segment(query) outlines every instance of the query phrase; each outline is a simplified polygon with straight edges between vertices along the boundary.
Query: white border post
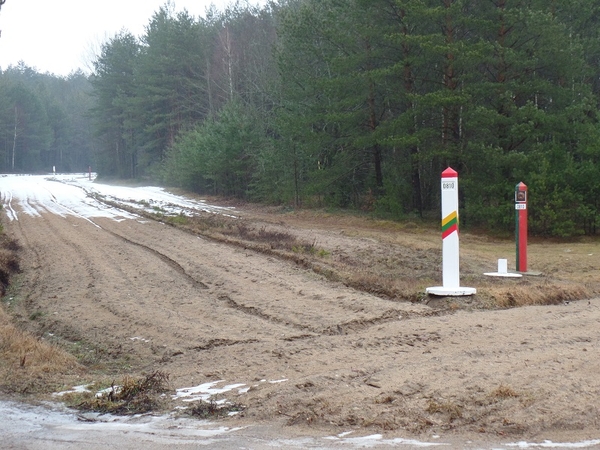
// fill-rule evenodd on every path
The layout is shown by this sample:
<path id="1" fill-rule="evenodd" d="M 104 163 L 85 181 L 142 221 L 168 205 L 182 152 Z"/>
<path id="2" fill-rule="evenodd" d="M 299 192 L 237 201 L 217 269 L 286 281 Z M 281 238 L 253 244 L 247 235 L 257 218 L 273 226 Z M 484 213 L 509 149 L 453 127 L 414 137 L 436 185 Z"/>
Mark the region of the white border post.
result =
<path id="1" fill-rule="evenodd" d="M 443 277 L 443 286 L 434 287 L 430 287 L 425 290 L 427 294 L 443 296 L 464 296 L 476 294 L 476 289 L 468 287 L 460 287 L 459 264 L 459 232 L 458 227 L 459 223 L 458 212 L 458 173 L 449 166 L 441 175 L 442 219 L 443 261 L 442 260 Z"/>

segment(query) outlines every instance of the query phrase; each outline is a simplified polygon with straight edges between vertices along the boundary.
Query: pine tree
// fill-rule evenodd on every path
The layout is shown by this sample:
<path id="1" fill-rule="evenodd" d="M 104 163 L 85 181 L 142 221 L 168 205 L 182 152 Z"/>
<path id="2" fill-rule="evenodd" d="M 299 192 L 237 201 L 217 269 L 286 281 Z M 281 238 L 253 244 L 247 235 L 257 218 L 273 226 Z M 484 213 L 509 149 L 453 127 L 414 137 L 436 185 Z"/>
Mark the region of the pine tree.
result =
<path id="1" fill-rule="evenodd" d="M 130 178 L 136 176 L 138 151 L 136 137 L 140 131 L 135 127 L 133 119 L 132 102 L 136 93 L 136 83 L 134 72 L 140 52 L 140 47 L 136 38 L 130 32 L 122 31 L 102 46 L 101 54 L 94 64 L 95 72 L 91 79 L 94 89 L 93 94 L 96 101 L 92 113 L 95 120 L 95 131 L 99 141 L 96 155 L 99 173 L 109 176 L 117 176 L 123 178 Z"/>

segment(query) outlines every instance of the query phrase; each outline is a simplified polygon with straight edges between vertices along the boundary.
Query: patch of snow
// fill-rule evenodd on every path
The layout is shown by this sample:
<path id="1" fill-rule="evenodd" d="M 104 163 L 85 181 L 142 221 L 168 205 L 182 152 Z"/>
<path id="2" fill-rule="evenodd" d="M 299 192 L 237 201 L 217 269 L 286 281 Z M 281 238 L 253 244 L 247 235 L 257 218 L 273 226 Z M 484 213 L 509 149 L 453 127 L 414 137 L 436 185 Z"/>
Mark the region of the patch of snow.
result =
<path id="1" fill-rule="evenodd" d="M 600 438 L 595 440 L 590 440 L 572 443 L 555 443 L 549 440 L 539 443 L 529 443 L 524 441 L 513 443 L 504 444 L 509 447 L 525 448 L 551 448 L 570 449 L 574 449 L 595 447 L 600 445 Z"/>
<path id="2" fill-rule="evenodd" d="M 111 392 L 117 394 L 121 392 L 122 386 L 113 386 L 96 392 L 95 397 L 97 398 L 101 398 L 111 393 Z"/>
<path id="3" fill-rule="evenodd" d="M 94 177 L 90 180 L 87 174 L 59 174 L 50 176 L 34 175 L 7 175 L 0 178 L 0 200 L 5 207 L 9 220 L 18 220 L 18 213 L 12 205 L 18 205 L 24 214 L 36 217 L 46 213 L 52 213 L 62 217 L 72 215 L 83 218 L 97 226 L 91 219 L 97 217 L 104 217 L 119 221 L 127 219 L 140 219 L 135 214 L 107 205 L 98 199 L 103 198 L 119 205 L 132 207 L 150 212 L 161 212 L 168 215 L 179 215 L 192 216 L 201 212 L 207 212 L 235 217 L 234 208 L 209 205 L 202 200 L 198 201 L 166 192 L 163 188 L 154 186 L 135 187 L 117 186 L 94 183 Z"/>
<path id="4" fill-rule="evenodd" d="M 180 399 L 186 402 L 191 402 L 200 400 L 205 401 L 209 401 L 212 396 L 220 394 L 246 386 L 245 384 L 235 384 L 227 385 L 221 388 L 213 387 L 225 381 L 223 380 L 213 382 L 205 383 L 198 386 L 178 389 L 172 399 Z"/>
<path id="5" fill-rule="evenodd" d="M 432 443 L 409 439 L 400 438 L 386 439 L 385 440 L 381 434 L 376 434 L 367 436 L 355 437 L 346 437 L 354 432 L 351 431 L 347 432 L 341 433 L 336 436 L 325 437 L 324 439 L 337 442 L 337 443 L 357 446 L 360 448 L 366 448 L 384 445 L 396 446 L 399 445 L 409 445 L 415 447 L 429 447 L 451 445 L 444 443 Z"/>
<path id="6" fill-rule="evenodd" d="M 61 397 L 67 394 L 76 393 L 82 393 L 91 392 L 88 387 L 93 386 L 90 384 L 85 384 L 87 385 L 82 385 L 76 386 L 74 387 L 69 390 L 64 391 L 51 394 L 53 395 L 51 396 L 57 397 Z"/>

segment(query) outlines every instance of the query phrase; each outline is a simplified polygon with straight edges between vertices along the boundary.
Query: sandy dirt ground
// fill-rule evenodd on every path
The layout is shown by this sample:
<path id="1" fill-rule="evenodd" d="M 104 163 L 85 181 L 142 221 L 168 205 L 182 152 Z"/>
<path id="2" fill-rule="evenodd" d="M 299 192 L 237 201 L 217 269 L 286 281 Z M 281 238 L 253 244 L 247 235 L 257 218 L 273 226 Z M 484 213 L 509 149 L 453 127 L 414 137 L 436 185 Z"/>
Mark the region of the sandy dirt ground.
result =
<path id="1" fill-rule="evenodd" d="M 221 420 L 228 427 L 267 423 L 289 436 L 316 433 L 338 434 L 349 430 L 425 439 L 438 436 L 463 442 L 492 439 L 569 442 L 600 439 L 600 298 L 500 310 L 437 307 L 440 300 L 400 301 L 368 294 L 331 281 L 295 263 L 238 246 L 227 245 L 147 219 L 88 219 L 46 213 L 37 218 L 22 214 L 4 227 L 23 246 L 18 304 L 13 308 L 22 325 L 49 340 L 77 347 L 78 353 L 87 352 L 88 367 L 115 374 L 167 372 L 174 390 L 216 381 L 215 387 L 240 384 L 220 396 L 247 407 L 241 414 Z M 394 254 L 393 267 L 418 277 L 420 264 L 439 264 L 441 243 L 431 238 L 415 238 L 410 248 L 395 238 L 397 231 L 369 233 L 280 217 L 270 222 L 302 237 L 313 239 L 330 252 L 330 258 L 370 260 Z M 472 270 L 494 269 L 494 262 L 484 269 L 467 257 L 464 264 Z"/>

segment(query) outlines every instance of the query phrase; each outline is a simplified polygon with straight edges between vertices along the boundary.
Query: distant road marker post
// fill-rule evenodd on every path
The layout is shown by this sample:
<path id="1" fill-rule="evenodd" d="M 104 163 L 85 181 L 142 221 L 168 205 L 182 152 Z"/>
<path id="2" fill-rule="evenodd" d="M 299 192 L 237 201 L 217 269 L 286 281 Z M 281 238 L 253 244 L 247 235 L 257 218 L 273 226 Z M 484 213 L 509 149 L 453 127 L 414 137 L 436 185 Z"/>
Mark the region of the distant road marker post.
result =
<path id="1" fill-rule="evenodd" d="M 443 286 L 433 287 L 426 288 L 426 293 L 439 296 L 466 296 L 476 294 L 476 288 L 460 287 L 459 260 L 459 229 L 458 206 L 458 173 L 453 169 L 449 167 L 442 172 L 441 179 L 442 238 L 443 244 L 442 266 L 443 274 Z"/>

